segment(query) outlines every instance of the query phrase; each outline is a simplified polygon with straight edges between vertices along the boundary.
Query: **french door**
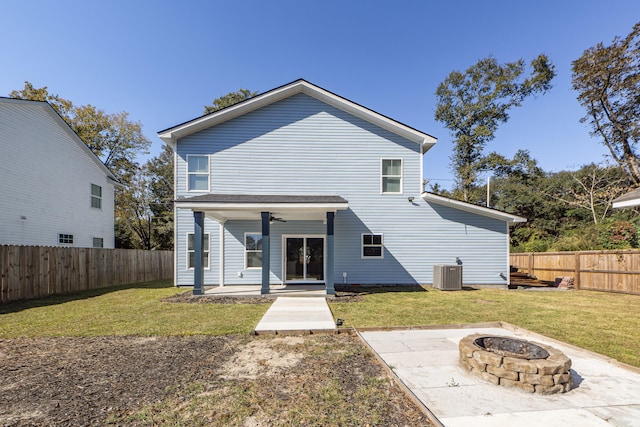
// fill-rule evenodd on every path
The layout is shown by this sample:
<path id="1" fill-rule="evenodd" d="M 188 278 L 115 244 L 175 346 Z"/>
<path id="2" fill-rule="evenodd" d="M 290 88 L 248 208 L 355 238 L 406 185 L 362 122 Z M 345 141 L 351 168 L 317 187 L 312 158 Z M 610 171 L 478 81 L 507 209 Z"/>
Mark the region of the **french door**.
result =
<path id="1" fill-rule="evenodd" d="M 285 282 L 309 282 L 324 281 L 324 237 L 320 236 L 284 236 L 284 260 Z"/>

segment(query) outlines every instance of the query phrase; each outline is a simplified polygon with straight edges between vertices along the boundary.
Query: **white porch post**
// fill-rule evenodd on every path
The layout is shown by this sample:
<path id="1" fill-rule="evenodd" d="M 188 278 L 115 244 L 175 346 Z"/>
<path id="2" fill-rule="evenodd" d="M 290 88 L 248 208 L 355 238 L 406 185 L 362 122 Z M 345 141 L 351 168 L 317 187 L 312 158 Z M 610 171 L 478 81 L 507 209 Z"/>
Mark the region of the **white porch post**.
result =
<path id="1" fill-rule="evenodd" d="M 219 226 L 219 286 L 222 287 L 224 286 L 224 246 L 225 238 L 224 240 L 225 226 L 225 221 L 220 221 Z"/>

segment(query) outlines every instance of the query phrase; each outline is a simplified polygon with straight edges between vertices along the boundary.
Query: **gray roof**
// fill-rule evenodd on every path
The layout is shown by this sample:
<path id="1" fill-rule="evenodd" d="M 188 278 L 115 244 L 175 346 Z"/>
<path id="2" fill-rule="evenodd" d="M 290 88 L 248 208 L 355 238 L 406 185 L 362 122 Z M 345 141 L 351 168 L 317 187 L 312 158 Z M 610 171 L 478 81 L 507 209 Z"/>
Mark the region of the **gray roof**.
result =
<path id="1" fill-rule="evenodd" d="M 321 204 L 326 203 L 347 203 L 347 200 L 337 195 L 261 195 L 239 194 L 207 194 L 199 196 L 195 196 L 177 200 L 182 201 L 209 203 L 265 203 L 269 204 L 284 203 L 317 203 Z"/>
<path id="2" fill-rule="evenodd" d="M 613 200 L 613 203 L 625 202 L 628 201 L 636 200 L 640 199 L 640 188 L 637 188 Z"/>

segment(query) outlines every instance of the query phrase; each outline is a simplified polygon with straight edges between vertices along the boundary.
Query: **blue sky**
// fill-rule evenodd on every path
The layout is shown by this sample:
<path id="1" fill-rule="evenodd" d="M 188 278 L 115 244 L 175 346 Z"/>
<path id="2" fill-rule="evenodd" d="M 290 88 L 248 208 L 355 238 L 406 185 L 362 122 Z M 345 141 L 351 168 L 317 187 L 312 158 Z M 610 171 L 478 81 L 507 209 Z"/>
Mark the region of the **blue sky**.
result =
<path id="1" fill-rule="evenodd" d="M 448 188 L 453 184 L 449 158 L 453 146 L 448 130 L 434 120 L 436 86 L 453 70 L 463 70 L 490 54 L 502 63 L 522 58 L 528 62 L 542 52 L 550 57 L 557 71 L 553 89 L 545 95 L 527 99 L 521 107 L 512 111 L 510 121 L 502 125 L 487 149 L 509 156 L 519 149 L 527 149 L 546 171 L 573 169 L 590 162 L 602 162 L 606 151 L 579 120 L 583 112 L 571 87 L 571 62 L 598 42 L 610 43 L 615 36 L 626 36 L 640 17 L 640 0 L 539 0 L 534 2 L 486 0 L 434 1 L 426 0 L 350 1 L 346 0 L 166 1 L 121 0 L 97 1 L 20 1 L 3 1 L 0 31 L 0 97 L 30 81 L 80 105 L 92 104 L 110 113 L 128 111 L 131 119 L 142 122 L 145 135 L 153 142 L 151 155 L 157 154 L 162 146 L 156 132 L 201 115 L 205 104 L 224 94 L 242 88 L 263 92 L 297 79 L 302 78 L 438 138 L 438 145 L 425 155 L 425 177 Z"/>

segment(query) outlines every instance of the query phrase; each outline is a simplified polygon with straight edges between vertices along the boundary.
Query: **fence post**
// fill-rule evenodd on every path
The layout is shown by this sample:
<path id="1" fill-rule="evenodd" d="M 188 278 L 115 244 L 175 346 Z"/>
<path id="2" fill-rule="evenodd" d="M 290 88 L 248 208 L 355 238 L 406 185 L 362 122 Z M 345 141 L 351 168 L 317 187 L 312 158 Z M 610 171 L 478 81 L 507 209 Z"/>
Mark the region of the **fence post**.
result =
<path id="1" fill-rule="evenodd" d="M 574 288 L 579 290 L 580 286 L 580 274 L 581 276 L 580 258 L 581 252 L 576 250 L 575 254 L 574 269 L 575 270 L 574 275 Z"/>

